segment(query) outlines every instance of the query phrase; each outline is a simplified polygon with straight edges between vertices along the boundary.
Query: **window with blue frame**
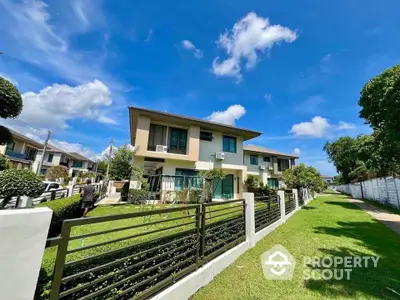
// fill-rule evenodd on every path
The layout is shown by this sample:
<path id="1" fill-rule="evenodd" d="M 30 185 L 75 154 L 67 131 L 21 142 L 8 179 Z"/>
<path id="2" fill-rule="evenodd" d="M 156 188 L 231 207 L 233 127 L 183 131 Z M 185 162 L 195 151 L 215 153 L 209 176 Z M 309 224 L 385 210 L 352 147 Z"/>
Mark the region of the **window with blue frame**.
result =
<path id="1" fill-rule="evenodd" d="M 236 153 L 237 149 L 237 141 L 236 137 L 227 136 L 223 136 L 223 152 L 227 152 Z"/>
<path id="2" fill-rule="evenodd" d="M 274 178 L 268 178 L 268 186 L 272 188 L 276 189 L 280 186 L 279 185 L 278 179 Z"/>
<path id="3" fill-rule="evenodd" d="M 83 162 L 81 161 L 74 161 L 72 165 L 72 167 L 78 168 L 82 168 L 83 166 Z"/>
<path id="4" fill-rule="evenodd" d="M 256 155 L 250 155 L 250 164 L 253 165 L 258 165 L 258 156 Z"/>

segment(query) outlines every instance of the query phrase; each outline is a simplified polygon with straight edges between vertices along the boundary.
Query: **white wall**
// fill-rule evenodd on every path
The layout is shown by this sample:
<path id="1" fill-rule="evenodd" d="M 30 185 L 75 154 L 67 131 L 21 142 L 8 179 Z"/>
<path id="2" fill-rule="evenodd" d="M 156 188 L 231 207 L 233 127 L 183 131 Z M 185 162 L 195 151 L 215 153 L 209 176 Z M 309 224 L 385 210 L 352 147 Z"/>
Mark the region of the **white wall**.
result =
<path id="1" fill-rule="evenodd" d="M 62 155 L 61 153 L 51 152 L 46 152 L 45 155 L 43 163 L 46 167 L 51 166 L 55 166 L 60 164 L 61 156 Z M 32 165 L 32 168 L 34 172 L 36 172 L 40 161 L 42 157 L 42 151 L 38 151 L 36 158 Z M 51 163 L 49 162 L 48 161 L 49 155 L 52 154 L 53 154 L 53 158 Z"/>
<path id="2" fill-rule="evenodd" d="M 211 161 L 216 162 L 215 155 L 216 152 L 223 152 L 223 134 L 218 132 L 213 132 L 213 141 L 208 141 L 200 140 L 200 146 L 199 161 L 207 162 Z M 236 135 L 237 141 L 237 149 L 236 153 L 225 152 L 225 158 L 223 162 L 225 164 L 239 165 L 243 165 L 243 138 Z M 233 135 L 228 135 L 231 136 Z"/>

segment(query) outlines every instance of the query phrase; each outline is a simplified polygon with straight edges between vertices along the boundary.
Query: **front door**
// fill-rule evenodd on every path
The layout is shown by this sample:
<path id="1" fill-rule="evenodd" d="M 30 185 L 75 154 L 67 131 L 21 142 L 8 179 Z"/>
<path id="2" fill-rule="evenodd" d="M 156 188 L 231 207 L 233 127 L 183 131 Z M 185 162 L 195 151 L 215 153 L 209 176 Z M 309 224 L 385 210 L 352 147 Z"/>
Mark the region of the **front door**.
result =
<path id="1" fill-rule="evenodd" d="M 223 180 L 218 180 L 215 187 L 214 196 L 213 198 L 218 199 L 230 199 L 234 198 L 234 187 L 233 180 L 234 178 L 232 174 L 228 174 Z"/>

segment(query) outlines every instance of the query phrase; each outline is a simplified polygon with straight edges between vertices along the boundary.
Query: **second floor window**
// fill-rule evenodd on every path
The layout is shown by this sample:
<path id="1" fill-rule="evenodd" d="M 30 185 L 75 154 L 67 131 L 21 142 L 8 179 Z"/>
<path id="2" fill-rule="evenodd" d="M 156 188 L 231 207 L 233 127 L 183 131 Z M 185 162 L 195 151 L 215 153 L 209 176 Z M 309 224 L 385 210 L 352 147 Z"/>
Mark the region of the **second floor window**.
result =
<path id="1" fill-rule="evenodd" d="M 270 162 L 270 157 L 263 157 L 263 161 L 266 162 Z"/>
<path id="2" fill-rule="evenodd" d="M 26 159 L 31 160 L 35 160 L 36 154 L 37 154 L 37 150 L 33 148 L 29 147 L 26 147 L 25 151 L 26 157 Z"/>
<path id="3" fill-rule="evenodd" d="M 53 160 L 53 156 L 55 156 L 53 154 L 49 154 L 47 162 L 48 161 L 50 164 Z"/>
<path id="4" fill-rule="evenodd" d="M 72 167 L 81 168 L 83 167 L 83 162 L 81 161 L 74 161 Z"/>
<path id="5" fill-rule="evenodd" d="M 250 155 L 250 164 L 253 165 L 258 165 L 258 156 L 256 155 Z"/>
<path id="6" fill-rule="evenodd" d="M 167 127 L 162 125 L 152 124 L 150 124 L 149 136 L 148 145 L 148 150 L 153 151 L 155 151 L 157 145 L 162 145 L 166 146 L 166 137 Z"/>
<path id="7" fill-rule="evenodd" d="M 289 160 L 287 159 L 278 159 L 278 171 L 283 171 L 289 168 Z"/>
<path id="8" fill-rule="evenodd" d="M 169 151 L 167 151 L 173 153 L 186 154 L 187 152 L 187 131 L 186 129 L 176 128 L 170 128 L 169 133 Z"/>
<path id="9" fill-rule="evenodd" d="M 223 136 L 223 152 L 227 152 L 236 153 L 237 149 L 236 144 L 236 138 L 234 137 L 227 136 Z"/>
<path id="10" fill-rule="evenodd" d="M 14 151 L 15 143 L 13 142 L 9 142 L 8 144 L 7 142 L 6 151 L 7 152 L 12 152 Z"/>

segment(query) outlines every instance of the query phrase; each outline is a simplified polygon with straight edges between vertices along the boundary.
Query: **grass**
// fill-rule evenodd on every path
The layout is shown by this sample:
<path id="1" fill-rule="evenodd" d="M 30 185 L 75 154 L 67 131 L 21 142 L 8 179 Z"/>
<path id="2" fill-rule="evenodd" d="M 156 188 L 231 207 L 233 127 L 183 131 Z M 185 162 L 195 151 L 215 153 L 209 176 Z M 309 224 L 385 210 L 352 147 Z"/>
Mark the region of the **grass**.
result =
<path id="1" fill-rule="evenodd" d="M 150 205 L 143 207 L 137 205 L 128 204 L 122 205 L 99 206 L 88 214 L 89 217 L 104 216 L 106 215 L 125 214 L 143 211 L 160 210 L 163 208 L 182 207 L 182 211 L 179 211 L 167 214 L 156 214 L 151 216 L 143 217 L 130 218 L 119 220 L 72 227 L 71 236 L 72 237 L 89 233 L 100 232 L 106 230 L 120 228 L 128 226 L 139 225 L 157 221 L 166 221 L 162 223 L 146 226 L 83 238 L 70 241 L 68 245 L 69 250 L 125 237 L 141 233 L 165 228 L 181 224 L 188 224 L 181 227 L 171 229 L 146 235 L 95 247 L 93 248 L 68 254 L 66 258 L 66 262 L 84 259 L 90 256 L 96 255 L 129 246 L 135 245 L 139 243 L 170 235 L 195 228 L 195 209 L 185 210 L 184 206 L 172 205 L 164 205 L 154 206 Z M 37 293 L 39 295 L 50 288 L 50 282 L 54 267 L 57 247 L 46 248 L 42 262 L 42 269 L 39 286 Z M 219 217 L 218 215 L 226 213 L 225 211 L 214 211 L 222 208 L 220 205 L 208 207 L 207 217 L 218 216 L 207 222 L 207 224 L 216 222 L 226 218 L 230 218 L 239 215 L 242 211 L 236 203 L 223 205 L 224 208 L 229 208 L 228 212 L 233 213 Z M 185 219 L 167 221 L 168 219 L 183 217 Z M 190 212 L 189 216 L 186 211 Z"/>
<path id="2" fill-rule="evenodd" d="M 337 195 L 325 195 L 309 203 L 307 207 L 294 215 L 290 220 L 262 240 L 253 248 L 241 256 L 237 261 L 222 272 L 208 285 L 200 290 L 193 296 L 193 300 L 230 299 L 358 299 L 400 299 L 400 261 L 398 257 L 400 246 L 400 236 L 362 211 L 357 207 L 347 201 L 347 196 Z M 350 280 L 332 281 L 321 281 L 311 280 L 306 282 L 303 278 L 303 256 L 380 256 L 377 268 L 357 268 L 352 271 Z M 289 281 L 277 281 L 264 279 L 260 262 L 260 255 L 277 244 L 281 244 L 293 255 L 297 262 L 293 278 Z"/>

